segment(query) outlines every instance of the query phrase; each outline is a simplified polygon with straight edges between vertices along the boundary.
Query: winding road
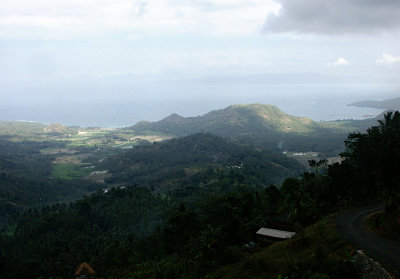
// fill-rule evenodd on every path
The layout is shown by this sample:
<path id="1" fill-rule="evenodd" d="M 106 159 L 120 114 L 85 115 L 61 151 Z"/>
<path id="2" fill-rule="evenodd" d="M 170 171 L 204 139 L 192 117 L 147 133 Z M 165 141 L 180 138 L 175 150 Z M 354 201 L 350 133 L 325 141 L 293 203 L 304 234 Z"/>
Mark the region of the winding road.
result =
<path id="1" fill-rule="evenodd" d="M 400 243 L 377 235 L 366 228 L 364 221 L 369 215 L 383 210 L 383 206 L 372 206 L 364 208 L 356 209 L 348 211 L 341 215 L 336 220 L 336 225 L 339 232 L 343 235 L 345 239 L 352 243 L 357 247 L 365 251 L 376 260 L 389 268 L 393 275 L 399 278 L 400 272 Z"/>

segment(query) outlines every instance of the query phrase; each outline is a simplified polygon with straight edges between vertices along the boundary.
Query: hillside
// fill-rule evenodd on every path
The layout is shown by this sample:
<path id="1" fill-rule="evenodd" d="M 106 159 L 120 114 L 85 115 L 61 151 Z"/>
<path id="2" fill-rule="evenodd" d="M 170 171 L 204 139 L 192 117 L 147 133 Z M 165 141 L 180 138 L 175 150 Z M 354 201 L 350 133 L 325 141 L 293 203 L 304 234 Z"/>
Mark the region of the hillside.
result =
<path id="1" fill-rule="evenodd" d="M 336 154 L 340 153 L 344 148 L 343 142 L 349 132 L 359 130 L 356 126 L 361 126 L 368 127 L 360 122 L 343 121 L 325 122 L 316 122 L 308 118 L 292 116 L 285 113 L 275 106 L 259 104 L 251 104 L 249 105 L 233 105 L 224 109 L 212 111 L 202 116 L 196 117 L 183 117 L 176 114 L 173 114 L 157 122 L 149 122 L 143 121 L 138 123 L 130 128 L 137 134 L 163 133 L 171 136 L 178 137 L 200 132 L 210 133 L 244 142 L 249 143 L 258 147 L 269 149 L 281 149 L 295 151 L 313 151 Z"/>
<path id="2" fill-rule="evenodd" d="M 204 277 L 205 279 L 240 278 L 354 278 L 359 271 L 354 264 L 354 248 L 347 244 L 341 236 L 335 231 L 332 217 L 323 220 L 307 228 L 304 233 L 303 240 L 298 234 L 292 239 L 280 242 L 276 242 L 270 246 L 250 255 L 239 262 L 224 266 Z"/>
<path id="3" fill-rule="evenodd" d="M 16 135 L 25 136 L 30 135 L 28 136 L 37 135 L 43 133 L 44 129 L 45 129 L 46 125 L 41 124 L 32 122 L 20 121 L 0 121 L 0 135 L 4 136 L 5 135 Z"/>
<path id="4" fill-rule="evenodd" d="M 280 187 L 262 187 L 272 178 L 268 175 L 283 170 L 290 172 L 296 164 L 279 153 L 261 151 L 255 148 L 237 144 L 212 134 L 198 134 L 144 146 L 136 146 L 124 153 L 113 155 L 97 164 L 97 168 L 108 167 L 117 187 L 102 190 L 69 205 L 58 204 L 25 211 L 10 218 L 6 227 L 0 231 L 0 278 L 70 278 L 76 266 L 85 261 L 95 269 L 98 277 L 107 278 L 322 278 L 357 278 L 358 271 L 351 254 L 353 250 L 337 233 L 333 225 L 336 214 L 346 208 L 385 202 L 384 217 L 385 225 L 390 224 L 398 234 L 399 166 L 394 163 L 400 159 L 400 112 L 385 114 L 385 120 L 365 133 L 353 133 L 348 136 L 342 162 L 327 166 L 327 161 L 311 162 L 313 170 L 286 179 Z M 297 234 L 291 240 L 273 244 L 256 236 L 259 227 L 295 230 Z"/>
<path id="5" fill-rule="evenodd" d="M 100 186 L 89 181 L 80 179 L 68 180 L 54 177 L 53 170 L 55 166 L 53 163 L 54 155 L 45 155 L 40 151 L 44 148 L 61 148 L 63 143 L 51 142 L 37 142 L 33 141 L 13 142 L 0 139 L 0 229 L 12 214 L 31 208 L 35 208 L 58 202 L 69 202 L 81 198 L 83 194 L 87 194 L 97 190 Z"/>
<path id="6" fill-rule="evenodd" d="M 399 110 L 400 108 L 400 97 L 397 98 L 389 99 L 381 101 L 368 100 L 364 101 L 355 102 L 348 105 L 350 106 L 367 107 L 376 108 L 388 110 Z"/>
<path id="7" fill-rule="evenodd" d="M 283 155 L 279 152 L 272 152 L 261 151 L 249 146 L 239 145 L 212 134 L 195 134 L 189 136 L 150 145 L 138 146 L 124 153 L 112 156 L 99 163 L 97 169 L 107 169 L 113 176 L 107 180 L 108 183 L 129 185 L 138 185 L 150 187 L 164 191 L 184 185 L 203 185 L 218 184 L 219 178 L 225 174 L 230 173 L 240 181 L 247 177 L 251 177 L 252 184 L 263 187 L 273 184 L 280 184 L 285 177 L 298 174 L 304 168 L 295 161 Z"/>
<path id="8" fill-rule="evenodd" d="M 292 133 L 310 133 L 316 128 L 316 124 L 311 119 L 292 116 L 286 114 L 279 110 L 276 106 L 257 104 L 249 105 L 233 105 L 224 109 L 212 111 L 200 117 L 183 117 L 176 114 L 172 114 L 158 122 L 140 122 L 131 128 L 137 132 L 150 131 L 157 131 L 166 133 L 177 136 L 182 136 L 202 131 L 205 132 L 215 133 L 222 136 L 236 136 L 254 132 L 261 129 L 273 132 Z"/>

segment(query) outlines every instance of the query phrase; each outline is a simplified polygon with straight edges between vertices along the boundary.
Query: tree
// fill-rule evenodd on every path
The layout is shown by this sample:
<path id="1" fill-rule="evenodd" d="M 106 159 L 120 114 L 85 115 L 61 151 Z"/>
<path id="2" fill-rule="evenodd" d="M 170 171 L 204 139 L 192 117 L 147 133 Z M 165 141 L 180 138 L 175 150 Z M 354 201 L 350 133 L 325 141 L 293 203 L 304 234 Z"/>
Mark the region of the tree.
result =
<path id="1" fill-rule="evenodd" d="M 363 186 L 361 195 L 371 198 L 384 195 L 389 206 L 387 207 L 388 211 L 396 211 L 398 215 L 400 204 L 399 193 L 400 187 L 400 114 L 397 110 L 396 112 L 389 112 L 384 115 L 384 119 L 379 121 L 379 126 L 374 126 L 368 129 L 365 134 L 357 133 L 350 134 L 345 143 L 346 149 L 342 156 L 356 169 L 358 177 L 358 183 Z"/>

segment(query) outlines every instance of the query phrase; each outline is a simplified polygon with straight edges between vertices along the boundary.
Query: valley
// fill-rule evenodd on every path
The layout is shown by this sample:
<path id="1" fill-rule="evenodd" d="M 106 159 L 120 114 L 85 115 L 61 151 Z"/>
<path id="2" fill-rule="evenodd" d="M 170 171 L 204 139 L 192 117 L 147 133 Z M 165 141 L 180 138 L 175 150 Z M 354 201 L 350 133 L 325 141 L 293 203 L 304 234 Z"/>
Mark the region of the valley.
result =
<path id="1" fill-rule="evenodd" d="M 157 1 L 2 0 L 0 8 L 0 279 L 371 279 L 400 279 L 400 15 L 400 1 L 257 0 Z"/>
<path id="2" fill-rule="evenodd" d="M 100 275 L 110 278 L 114 275 L 123 278 L 169 278 L 181 273 L 184 278 L 222 278 L 235 278 L 235 273 L 245 276 L 281 276 L 290 274 L 336 274 L 334 279 L 357 273 L 355 266 L 346 264 L 347 259 L 355 254 L 355 249 L 344 241 L 332 227 L 334 213 L 345 208 L 383 201 L 391 191 L 396 191 L 397 170 L 386 166 L 386 157 L 391 156 L 390 162 L 398 157 L 396 126 L 400 115 L 386 115 L 383 119 L 376 119 L 317 122 L 284 114 L 276 106 L 253 104 L 232 106 L 197 117 L 188 118 L 172 115 L 157 122 L 140 122 L 133 126 L 113 129 L 69 127 L 58 124 L 45 125 L 27 122 L 0 121 L 0 258 L 0 278 L 41 277 L 65 278 L 78 263 L 89 261 Z M 297 232 L 293 239 L 274 244 L 257 240 L 255 233 L 262 226 L 285 227 Z M 290 246 L 283 259 L 272 260 L 282 245 Z M 378 142 L 392 140 L 391 151 Z M 293 261 L 302 266 L 302 271 L 294 271 Z M 254 250 L 245 248 L 247 243 L 255 243 Z M 315 257 L 316 252 L 324 256 L 320 260 Z M 11 275 L 7 267 L 17 270 Z M 384 189 L 379 185 L 392 185 Z"/>
<path id="3" fill-rule="evenodd" d="M 290 116 L 282 112 L 276 107 L 267 105 L 253 104 L 231 106 L 225 109 L 211 112 L 203 116 L 185 118 L 174 114 L 159 121 L 153 123 L 142 121 L 130 127 L 122 128 L 91 128 L 67 127 L 60 124 L 43 125 L 37 123 L 4 121 L 0 121 L 0 137 L 8 141 L 17 143 L 29 141 L 52 145 L 52 147 L 43 147 L 38 151 L 44 156 L 53 157 L 53 177 L 65 179 L 80 178 L 86 177 L 90 180 L 90 174 L 98 170 L 93 167 L 93 160 L 89 163 L 88 158 L 95 158 L 99 161 L 110 155 L 119 153 L 139 145 L 143 145 L 197 133 L 212 133 L 232 140 L 239 143 L 250 144 L 266 150 L 280 150 L 286 153 L 291 157 L 300 161 L 303 165 L 307 165 L 307 160 L 318 153 L 319 158 L 324 158 L 336 156 L 343 151 L 343 140 L 350 131 L 361 131 L 374 122 L 370 120 L 319 122 L 315 122 L 309 119 Z M 314 152 L 312 156 L 295 155 L 294 154 Z"/>

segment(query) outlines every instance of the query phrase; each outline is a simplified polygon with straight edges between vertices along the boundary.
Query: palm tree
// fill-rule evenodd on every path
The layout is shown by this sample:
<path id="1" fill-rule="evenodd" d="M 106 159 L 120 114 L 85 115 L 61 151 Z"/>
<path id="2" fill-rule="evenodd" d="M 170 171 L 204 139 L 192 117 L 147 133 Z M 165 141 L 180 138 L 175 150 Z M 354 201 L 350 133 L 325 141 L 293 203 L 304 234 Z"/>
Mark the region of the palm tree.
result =
<path id="1" fill-rule="evenodd" d="M 378 120 L 381 129 L 388 129 L 398 131 L 400 131 L 400 115 L 399 111 L 395 111 L 393 114 L 392 110 L 384 115 L 384 119 L 382 120 Z"/>
<path id="2" fill-rule="evenodd" d="M 394 112 L 389 112 L 384 115 L 384 119 L 378 121 L 380 125 L 380 136 L 383 141 L 381 141 L 381 145 L 386 145 L 379 147 L 385 151 L 381 156 L 383 160 L 381 160 L 382 164 L 382 171 L 385 190 L 387 196 L 386 205 L 386 213 L 399 218 L 400 203 L 399 182 L 400 181 L 398 164 L 400 160 L 400 114 L 398 110 Z"/>

